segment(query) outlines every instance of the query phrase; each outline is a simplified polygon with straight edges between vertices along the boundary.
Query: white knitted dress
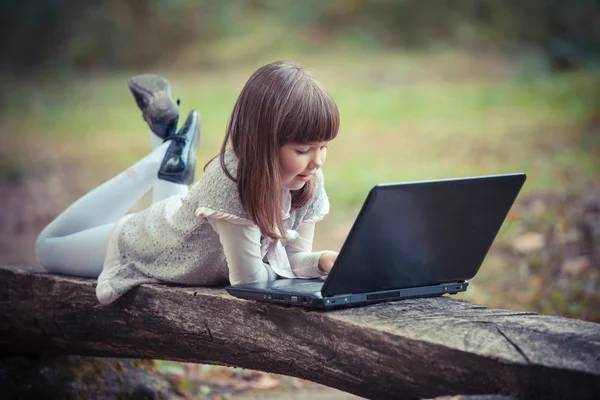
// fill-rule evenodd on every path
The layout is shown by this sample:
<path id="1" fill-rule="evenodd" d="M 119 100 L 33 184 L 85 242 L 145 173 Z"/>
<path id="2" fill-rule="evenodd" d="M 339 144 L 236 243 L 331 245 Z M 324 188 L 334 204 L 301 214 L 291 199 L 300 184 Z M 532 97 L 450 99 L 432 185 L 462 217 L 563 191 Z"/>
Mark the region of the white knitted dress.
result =
<path id="1" fill-rule="evenodd" d="M 103 270 L 98 279 L 96 294 L 102 304 L 111 303 L 134 287 L 144 283 L 155 283 L 162 282 L 196 286 L 228 285 L 229 281 L 228 267 L 220 240 L 207 218 L 224 219 L 231 223 L 252 224 L 240 203 L 236 184 L 225 175 L 217 158 L 211 162 L 203 175 L 184 198 L 174 196 L 154 204 L 142 211 L 127 215 L 120 220 L 111 234 Z M 315 176 L 315 197 L 302 209 L 292 210 L 284 221 L 287 237 L 297 237 L 296 229 L 303 222 L 315 222 L 320 220 L 329 212 L 329 203 L 323 184 L 323 173 L 319 170 Z M 272 264 L 282 253 L 278 252 L 277 257 L 269 257 L 269 252 L 281 247 L 287 243 L 275 243 L 263 237 L 261 242 L 262 256 L 269 258 Z M 228 171 L 236 177 L 237 159 L 232 151 L 227 151 L 225 160 Z"/>

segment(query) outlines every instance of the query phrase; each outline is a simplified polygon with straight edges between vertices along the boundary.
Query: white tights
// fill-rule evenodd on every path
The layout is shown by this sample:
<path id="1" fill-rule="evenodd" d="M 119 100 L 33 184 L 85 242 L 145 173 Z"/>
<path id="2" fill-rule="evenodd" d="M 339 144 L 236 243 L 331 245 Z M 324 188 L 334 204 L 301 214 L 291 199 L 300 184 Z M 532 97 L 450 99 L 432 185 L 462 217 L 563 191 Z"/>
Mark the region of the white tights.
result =
<path id="1" fill-rule="evenodd" d="M 188 192 L 188 185 L 176 184 L 158 179 L 157 174 L 170 142 L 162 143 L 162 139 L 150 132 L 153 151 L 128 169 L 83 196 L 65 210 L 40 233 L 36 243 L 36 254 L 38 262 L 50 272 L 84 277 L 97 278 L 101 272 L 105 256 L 109 235 L 118 220 L 127 213 L 140 198 L 152 188 L 153 189 L 152 202 L 156 202 L 174 195 L 185 196 Z"/>

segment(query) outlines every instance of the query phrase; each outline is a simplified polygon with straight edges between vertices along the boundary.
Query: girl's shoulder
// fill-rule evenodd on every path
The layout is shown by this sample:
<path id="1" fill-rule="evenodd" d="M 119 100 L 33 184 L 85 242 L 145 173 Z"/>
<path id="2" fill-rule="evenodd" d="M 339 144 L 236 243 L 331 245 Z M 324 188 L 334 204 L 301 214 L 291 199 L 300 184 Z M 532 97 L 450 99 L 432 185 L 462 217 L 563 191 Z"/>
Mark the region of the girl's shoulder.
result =
<path id="1" fill-rule="evenodd" d="M 248 218 L 247 214 L 242 207 L 237 188 L 236 182 L 229 178 L 223 169 L 219 157 L 215 157 L 207 166 L 203 174 L 191 189 L 189 197 L 194 202 L 196 207 L 201 208 L 206 208 L 225 213 L 242 218 Z M 236 177 L 238 164 L 236 155 L 231 151 L 225 152 L 225 167 L 229 173 L 234 178 Z"/>
<path id="2" fill-rule="evenodd" d="M 219 154 L 210 161 L 207 166 L 201 179 L 204 178 L 210 178 L 214 177 L 219 179 L 223 177 L 227 177 L 224 172 L 221 163 Z M 235 178 L 237 174 L 238 164 L 238 159 L 234 152 L 230 149 L 225 152 L 223 159 L 225 166 L 228 172 Z M 228 178 L 230 181 L 232 180 Z"/>
<path id="3" fill-rule="evenodd" d="M 324 175 L 322 169 L 319 168 L 316 172 L 315 175 L 315 188 L 316 192 L 319 188 L 323 188 L 324 191 Z"/>

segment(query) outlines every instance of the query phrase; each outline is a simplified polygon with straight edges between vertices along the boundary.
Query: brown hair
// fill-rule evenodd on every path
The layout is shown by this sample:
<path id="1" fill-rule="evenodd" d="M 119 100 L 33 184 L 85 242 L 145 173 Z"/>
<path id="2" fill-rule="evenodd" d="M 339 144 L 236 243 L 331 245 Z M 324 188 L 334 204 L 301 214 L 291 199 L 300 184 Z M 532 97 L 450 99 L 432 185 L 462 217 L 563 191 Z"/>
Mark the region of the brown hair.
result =
<path id="1" fill-rule="evenodd" d="M 339 113 L 335 102 L 329 92 L 318 82 L 314 76 L 297 64 L 290 62 L 278 61 L 259 68 L 250 78 L 240 93 L 229 120 L 226 134 L 220 153 L 220 163 L 227 176 L 236 182 L 241 203 L 252 221 L 257 224 L 262 234 L 274 239 L 285 237 L 282 215 L 282 186 L 279 159 L 279 151 L 282 146 L 289 143 L 303 144 L 333 140 L 339 131 Z M 292 209 L 301 208 L 311 200 L 314 194 L 314 180 L 310 180 L 301 189 L 292 192 Z M 225 167 L 225 154 L 229 142 L 239 161 L 236 180 Z"/>

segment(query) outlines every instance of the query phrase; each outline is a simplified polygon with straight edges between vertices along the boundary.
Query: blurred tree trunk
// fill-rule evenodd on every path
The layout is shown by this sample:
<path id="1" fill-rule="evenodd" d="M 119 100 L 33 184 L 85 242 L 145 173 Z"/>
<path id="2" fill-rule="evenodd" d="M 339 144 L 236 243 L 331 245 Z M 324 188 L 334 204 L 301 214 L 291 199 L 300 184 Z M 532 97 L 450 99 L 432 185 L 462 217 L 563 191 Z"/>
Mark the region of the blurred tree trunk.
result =
<path id="1" fill-rule="evenodd" d="M 2 387 L 2 399 L 108 399 L 125 398 L 136 399 L 167 399 L 171 396 L 170 383 L 157 371 L 154 361 L 145 360 L 110 358 L 100 358 L 58 355 L 45 353 L 28 357 L 10 357 L 0 358 L 0 387 Z"/>

